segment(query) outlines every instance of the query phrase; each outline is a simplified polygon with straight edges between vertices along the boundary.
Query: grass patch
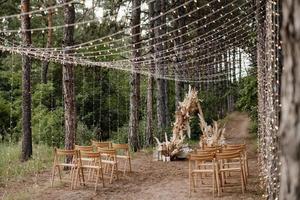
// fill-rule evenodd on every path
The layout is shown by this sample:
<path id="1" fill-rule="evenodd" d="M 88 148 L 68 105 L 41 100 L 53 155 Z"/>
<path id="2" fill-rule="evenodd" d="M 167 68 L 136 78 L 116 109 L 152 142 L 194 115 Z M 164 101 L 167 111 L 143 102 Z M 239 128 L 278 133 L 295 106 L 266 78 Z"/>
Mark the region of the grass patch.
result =
<path id="1" fill-rule="evenodd" d="M 33 154 L 32 159 L 26 162 L 20 162 L 21 146 L 20 144 L 10 144 L 0 143 L 0 183 L 2 186 L 6 182 L 13 179 L 15 180 L 19 180 L 30 174 L 35 174 L 47 169 L 51 166 L 53 159 L 53 149 L 45 145 L 33 145 Z"/>

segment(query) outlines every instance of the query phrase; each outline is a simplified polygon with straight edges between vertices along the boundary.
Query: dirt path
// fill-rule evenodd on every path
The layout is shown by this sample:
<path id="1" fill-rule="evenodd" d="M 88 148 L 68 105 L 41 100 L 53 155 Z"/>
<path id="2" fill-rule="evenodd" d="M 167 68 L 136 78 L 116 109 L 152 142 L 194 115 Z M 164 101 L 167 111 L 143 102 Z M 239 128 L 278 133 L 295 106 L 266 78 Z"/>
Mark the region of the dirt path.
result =
<path id="1" fill-rule="evenodd" d="M 122 175 L 120 179 L 112 184 L 106 184 L 105 189 L 100 185 L 98 195 L 94 194 L 92 187 L 84 188 L 78 188 L 72 191 L 66 186 L 58 184 L 53 188 L 49 187 L 49 171 L 39 175 L 38 181 L 34 183 L 30 181 L 23 183 L 18 183 L 19 189 L 7 188 L 7 194 L 12 197 L 8 199 L 44 199 L 42 200 L 59 199 L 63 200 L 70 199 L 113 199 L 140 200 L 154 199 L 171 200 L 176 199 L 181 200 L 185 199 L 212 199 L 211 192 L 199 191 L 193 193 L 191 198 L 188 195 L 188 161 L 176 161 L 168 163 L 158 162 L 152 161 L 152 154 L 144 152 L 135 153 L 132 164 L 134 172 L 128 175 Z M 227 128 L 228 133 L 226 136 L 228 143 L 240 143 L 245 140 L 247 144 L 249 153 L 250 176 L 245 195 L 241 195 L 239 187 L 233 191 L 223 193 L 223 199 L 261 199 L 261 195 L 258 186 L 258 170 L 256 164 L 255 147 L 255 143 L 248 133 L 249 120 L 247 115 L 239 113 L 233 113 L 228 117 Z M 16 193 L 13 195 L 10 193 Z"/>

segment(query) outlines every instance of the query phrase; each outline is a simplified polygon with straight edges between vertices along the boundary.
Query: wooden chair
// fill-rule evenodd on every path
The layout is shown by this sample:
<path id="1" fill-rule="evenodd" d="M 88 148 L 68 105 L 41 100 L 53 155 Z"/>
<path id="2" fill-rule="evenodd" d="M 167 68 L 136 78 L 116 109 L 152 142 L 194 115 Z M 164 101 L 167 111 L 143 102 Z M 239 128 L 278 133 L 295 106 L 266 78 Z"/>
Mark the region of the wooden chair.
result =
<path id="1" fill-rule="evenodd" d="M 96 150 L 99 146 L 99 148 L 112 148 L 112 142 L 108 141 L 103 142 L 97 141 L 92 140 L 91 143 L 92 141 L 92 146 L 94 146 Z"/>
<path id="2" fill-rule="evenodd" d="M 242 154 L 243 156 L 244 170 L 247 178 L 248 175 L 249 177 L 249 171 L 248 158 L 246 145 L 245 143 L 243 144 L 228 144 L 222 149 L 223 151 L 234 150 L 241 150 L 243 154 Z"/>
<path id="3" fill-rule="evenodd" d="M 117 157 L 118 161 L 121 159 L 125 160 L 124 165 L 124 174 L 125 174 L 127 166 L 127 162 L 129 166 L 129 172 L 133 171 L 132 170 L 131 163 L 131 158 L 129 149 L 129 145 L 127 144 L 114 144 L 113 142 L 112 147 L 112 148 L 116 150 L 117 154 Z"/>
<path id="4" fill-rule="evenodd" d="M 94 149 L 93 146 L 83 146 L 75 145 L 75 150 L 78 150 L 88 152 L 93 152 Z"/>
<path id="5" fill-rule="evenodd" d="M 111 184 L 113 179 L 114 173 L 115 172 L 116 172 L 116 176 L 117 180 L 119 179 L 118 174 L 118 168 L 117 157 L 116 150 L 114 149 L 98 148 L 98 152 L 100 152 L 102 158 L 102 162 L 104 165 L 104 169 L 107 170 L 111 169 L 110 178 L 110 184 Z"/>
<path id="6" fill-rule="evenodd" d="M 96 172 L 95 181 L 95 193 L 97 190 L 98 182 L 101 177 L 102 181 L 103 187 L 105 186 L 104 183 L 103 171 L 101 155 L 100 152 L 93 152 L 83 151 L 79 151 L 79 158 L 78 167 L 76 173 L 77 175 L 75 181 L 75 185 L 77 185 L 77 179 L 79 172 L 84 170 L 85 168 L 93 173 Z M 82 162 L 82 158 L 87 158 L 92 161 L 90 163 L 89 161 L 86 165 Z M 91 176 L 94 177 L 94 174 Z"/>
<path id="7" fill-rule="evenodd" d="M 216 175 L 215 162 L 214 155 L 209 153 L 199 153 L 195 154 L 190 154 L 189 157 L 189 196 L 191 196 L 192 185 L 195 193 L 196 182 L 195 180 L 195 176 L 198 177 L 197 175 L 200 175 L 201 182 L 200 186 L 203 186 L 199 189 L 207 189 L 212 190 L 213 196 L 214 198 L 215 194 L 215 190 L 218 189 L 218 179 L 216 179 Z M 210 185 L 205 185 L 203 180 L 205 176 L 202 175 L 208 175 L 206 174 L 211 174 L 212 184 Z M 201 167 L 202 166 L 198 164 L 200 163 L 205 163 L 207 162 L 211 162 L 212 164 L 210 168 L 205 167 L 203 170 Z"/>
<path id="8" fill-rule="evenodd" d="M 76 150 L 66 150 L 54 148 L 54 159 L 52 172 L 51 181 L 51 187 L 53 187 L 54 179 L 57 170 L 58 170 L 60 181 L 62 182 L 61 166 L 62 167 L 64 167 L 70 169 L 71 187 L 72 190 L 75 187 L 74 180 L 76 173 L 75 175 L 75 170 L 78 169 L 78 151 Z M 82 175 L 81 176 L 84 182 L 84 176 L 82 171 L 79 173 L 78 171 L 78 175 Z M 68 160 L 69 162 L 66 161 Z"/>
<path id="9" fill-rule="evenodd" d="M 75 150 L 77 150 L 83 152 L 92 152 L 94 151 L 94 147 L 92 146 L 83 146 L 75 145 Z M 87 158 L 82 157 L 81 160 L 81 161 L 86 162 L 88 162 L 92 160 L 93 159 Z"/>
<path id="10" fill-rule="evenodd" d="M 242 152 L 240 151 L 235 151 L 231 150 L 231 152 L 227 151 L 228 152 L 216 153 L 217 166 L 216 164 L 217 176 L 218 182 L 220 183 L 218 186 L 218 196 L 220 196 L 220 191 L 223 191 L 224 188 L 228 186 L 236 186 L 234 185 L 226 185 L 225 182 L 225 177 L 224 173 L 227 172 L 238 172 L 240 175 L 241 187 L 243 195 L 245 190 L 246 189 L 244 176 L 244 170 L 242 156 Z M 227 162 L 227 163 L 234 162 L 234 165 L 228 164 L 226 168 L 225 168 L 223 164 L 224 160 L 228 161 Z M 238 167 L 236 164 L 236 160 L 238 160 Z"/>

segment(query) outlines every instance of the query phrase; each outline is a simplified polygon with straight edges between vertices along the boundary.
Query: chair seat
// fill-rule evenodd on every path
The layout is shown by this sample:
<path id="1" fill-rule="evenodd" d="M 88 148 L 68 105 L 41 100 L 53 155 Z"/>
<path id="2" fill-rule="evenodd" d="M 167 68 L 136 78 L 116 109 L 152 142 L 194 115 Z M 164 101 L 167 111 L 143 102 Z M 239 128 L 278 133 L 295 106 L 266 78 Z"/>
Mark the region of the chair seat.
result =
<path id="1" fill-rule="evenodd" d="M 90 158 L 81 158 L 82 161 L 94 161 L 94 159 Z M 80 158 L 79 157 L 79 159 L 80 159 Z"/>
<path id="2" fill-rule="evenodd" d="M 191 172 L 194 173 L 211 173 L 215 171 L 212 169 L 195 169 Z"/>
<path id="3" fill-rule="evenodd" d="M 77 166 L 76 165 L 71 163 L 60 163 L 56 165 L 60 166 L 73 167 Z"/>
<path id="4" fill-rule="evenodd" d="M 108 160 L 102 160 L 101 159 L 102 163 L 111 164 L 116 164 L 116 161 Z"/>
<path id="5" fill-rule="evenodd" d="M 96 169 L 101 169 L 101 167 L 99 166 L 85 165 L 80 166 L 83 168 Z"/>
<path id="6" fill-rule="evenodd" d="M 128 159 L 129 157 L 130 156 L 122 155 L 117 155 L 117 159 L 118 158 Z"/>
<path id="7" fill-rule="evenodd" d="M 241 169 L 239 168 L 223 168 L 218 171 L 241 171 Z"/>

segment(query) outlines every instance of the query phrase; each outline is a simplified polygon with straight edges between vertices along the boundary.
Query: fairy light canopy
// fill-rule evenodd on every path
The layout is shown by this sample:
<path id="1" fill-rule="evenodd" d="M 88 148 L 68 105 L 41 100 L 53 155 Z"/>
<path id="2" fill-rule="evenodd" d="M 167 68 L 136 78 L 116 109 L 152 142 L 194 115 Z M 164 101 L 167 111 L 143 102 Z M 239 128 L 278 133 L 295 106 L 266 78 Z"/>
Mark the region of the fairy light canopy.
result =
<path id="1" fill-rule="evenodd" d="M 93 19 L 87 19 L 79 21 L 73 24 L 60 24 L 49 27 L 45 26 L 35 27 L 28 30 L 12 29 L 7 26 L 7 21 L 20 17 L 21 14 L 10 15 L 1 17 L 3 26 L 0 30 L 0 50 L 21 54 L 25 54 L 40 60 L 48 60 L 59 63 L 71 63 L 77 66 L 96 66 L 127 71 L 132 72 L 132 64 L 138 64 L 138 67 L 134 70 L 141 74 L 151 75 L 157 78 L 187 82 L 200 82 L 221 81 L 228 71 L 224 70 L 227 64 L 230 70 L 234 69 L 237 62 L 234 58 L 225 58 L 224 54 L 234 48 L 241 49 L 244 60 L 250 65 L 248 54 L 256 50 L 253 44 L 254 23 L 253 18 L 257 11 L 254 5 L 248 0 L 241 3 L 237 0 L 228 1 L 220 0 L 213 0 L 206 3 L 202 3 L 195 0 L 188 0 L 181 4 L 172 6 L 163 13 L 157 13 L 154 17 L 146 19 L 136 26 L 141 26 L 142 40 L 132 44 L 131 39 L 134 35 L 130 34 L 130 30 L 134 28 L 127 23 L 123 29 L 107 35 L 67 47 L 68 53 L 64 51 L 65 49 L 59 46 L 49 48 L 45 48 L 32 45 L 31 47 L 23 47 L 20 41 L 12 40 L 11 38 L 22 31 L 31 31 L 31 33 L 48 31 L 49 29 L 56 30 L 71 26 L 74 26 L 75 30 L 79 27 L 89 28 L 91 23 L 101 23 L 101 19 L 106 11 L 100 6 L 93 5 L 92 1 L 71 1 L 67 4 L 58 4 L 54 6 L 40 8 L 27 13 L 32 17 L 39 17 L 38 13 L 46 13 L 53 8 L 58 14 L 58 10 L 73 3 L 79 3 L 86 9 L 94 9 L 96 17 Z M 120 16 L 128 16 L 131 11 L 139 8 L 125 9 L 128 5 L 124 5 L 118 14 L 118 19 Z M 159 38 L 154 38 L 150 37 L 150 33 L 160 29 L 166 30 Z M 153 27 L 149 27 L 149 23 L 163 18 L 168 18 L 163 23 L 157 24 Z M 141 56 L 133 58 L 132 54 L 134 46 L 140 46 L 133 51 L 139 51 Z M 142 5 L 142 10 L 150 9 L 146 6 L 156 1 L 152 0 Z M 183 26 L 177 26 L 178 21 L 183 19 L 187 22 Z M 160 52 L 152 52 L 151 49 L 162 45 Z M 153 58 L 160 68 L 169 70 L 158 70 L 157 66 L 152 65 Z M 206 75 L 200 74 L 200 71 L 211 71 Z M 242 74 L 246 73 L 247 66 L 244 65 Z M 200 75 L 195 77 L 195 73 Z M 179 13 L 180 10 L 185 12 Z"/>

